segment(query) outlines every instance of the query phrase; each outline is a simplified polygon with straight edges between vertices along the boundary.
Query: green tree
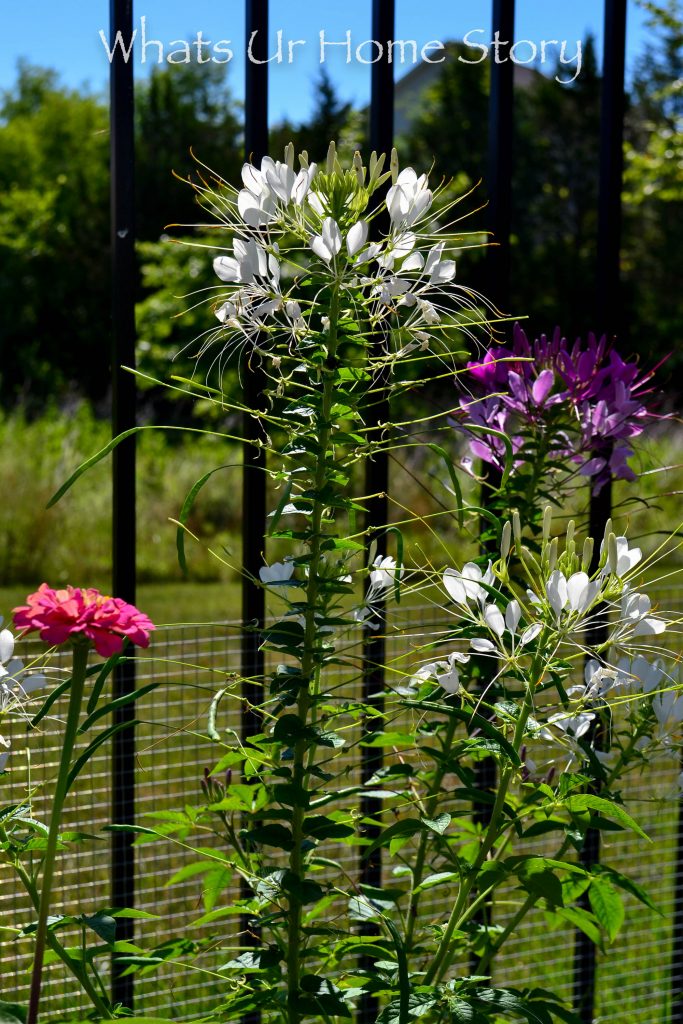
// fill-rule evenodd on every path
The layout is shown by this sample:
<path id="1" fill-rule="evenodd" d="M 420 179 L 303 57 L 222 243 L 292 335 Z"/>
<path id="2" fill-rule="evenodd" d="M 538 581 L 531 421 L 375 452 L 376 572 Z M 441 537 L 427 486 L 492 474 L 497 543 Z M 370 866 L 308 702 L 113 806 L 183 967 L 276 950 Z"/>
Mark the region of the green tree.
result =
<path id="1" fill-rule="evenodd" d="M 169 223 L 191 223 L 205 219 L 197 209 L 193 191 L 174 180 L 173 173 L 185 179 L 197 170 L 196 159 L 230 181 L 238 181 L 243 157 L 243 132 L 240 111 L 230 92 L 224 66 L 189 63 L 154 69 L 150 78 L 138 87 L 136 99 L 136 156 L 137 234 L 142 240 L 157 240 Z"/>
<path id="2" fill-rule="evenodd" d="M 108 353 L 100 341 L 107 324 L 109 284 L 108 137 L 106 108 L 96 97 L 61 88 L 54 73 L 21 63 L 15 88 L 4 95 L 0 107 L 0 334 L 3 356 L 0 371 L 0 399 L 6 404 L 22 400 L 29 405 L 40 404 L 46 396 L 78 387 L 97 400 L 107 392 L 109 380 Z"/>

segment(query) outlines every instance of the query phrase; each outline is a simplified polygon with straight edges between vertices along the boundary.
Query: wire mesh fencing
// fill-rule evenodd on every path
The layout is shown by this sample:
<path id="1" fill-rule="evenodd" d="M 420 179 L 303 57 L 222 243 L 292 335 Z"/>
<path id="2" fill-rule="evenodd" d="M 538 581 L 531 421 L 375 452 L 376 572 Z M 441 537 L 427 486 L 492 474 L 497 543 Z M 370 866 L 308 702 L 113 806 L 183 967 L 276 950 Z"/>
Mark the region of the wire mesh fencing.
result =
<path id="1" fill-rule="evenodd" d="M 160 684 L 137 702 L 135 789 L 137 821 L 144 826 L 148 815 L 171 814 L 186 805 L 199 802 L 204 769 L 213 767 L 221 754 L 221 747 L 207 738 L 207 715 L 215 692 L 228 684 L 239 663 L 240 626 L 239 622 L 161 628 L 138 661 L 138 685 Z M 681 910 L 674 905 L 680 766 L 673 759 L 661 761 L 630 782 L 624 794 L 651 840 L 649 844 L 623 831 L 611 833 L 603 843 L 602 860 L 646 887 L 661 912 L 657 915 L 628 896 L 626 922 L 616 943 L 598 961 L 596 1022 L 621 1022 L 626 1001 L 630 1024 L 657 1024 L 668 1020 L 672 974 L 671 952 L 675 913 Z M 171 837 L 136 846 L 135 881 L 136 909 L 154 915 L 136 922 L 136 937 L 144 948 L 160 947 L 168 962 L 135 977 L 136 1012 L 180 1018 L 204 1014 L 219 1003 L 224 982 L 213 972 L 232 957 L 225 950 L 239 941 L 239 914 L 228 915 L 197 930 L 188 927 L 204 910 L 202 876 L 191 876 L 170 885 L 169 881 L 198 856 Z M 93 837 L 63 852 L 53 914 L 90 915 L 108 904 L 111 870 L 108 833 L 103 831 L 110 821 L 111 787 L 109 750 L 105 744 L 96 754 L 68 802 L 64 827 Z M 547 987 L 572 997 L 572 933 L 565 922 L 554 921 L 540 909 L 533 909 L 493 968 L 495 983 Z M 50 717 L 29 736 L 22 722 L 15 722 L 10 775 L 3 780 L 5 801 L 22 798 L 28 783 L 34 791 L 33 816 L 40 822 L 49 817 L 50 787 L 57 771 L 64 706 L 57 702 Z M 8 867 L 0 867 L 0 994 L 9 1001 L 27 1001 L 32 938 L 19 932 L 30 927 L 36 913 Z M 56 962 L 45 967 L 45 1020 L 89 1009 L 61 964 Z M 387 647 L 388 683 L 405 671 L 414 638 L 435 616 L 432 608 L 410 610 L 409 629 L 390 636 Z M 228 691 L 220 706 L 218 727 L 227 744 L 240 727 L 240 700 Z M 501 895 L 494 909 L 495 924 L 503 928 L 520 896 L 512 890 Z M 352 878 L 358 874 L 357 848 L 340 844 L 334 855 Z M 185 942 L 199 938 L 214 939 L 197 959 L 186 963 Z M 350 785 L 358 772 L 356 736 L 349 736 L 347 773 Z M 422 910 L 438 923 L 444 920 L 443 891 L 439 890 L 440 905 L 425 900 Z M 80 946 L 85 926 L 70 926 L 62 935 Z M 239 899 L 238 882 L 221 894 L 222 906 Z M 659 595 L 663 605 L 676 608 L 682 591 Z M 217 839 L 209 835 L 198 843 L 210 852 Z M 539 839 L 538 853 L 552 856 L 553 848 Z M 392 885 L 391 866 L 384 863 L 384 882 Z M 108 964 L 102 961 L 102 986 L 108 986 Z M 24 641 L 25 654 L 38 649 L 35 641 Z"/>

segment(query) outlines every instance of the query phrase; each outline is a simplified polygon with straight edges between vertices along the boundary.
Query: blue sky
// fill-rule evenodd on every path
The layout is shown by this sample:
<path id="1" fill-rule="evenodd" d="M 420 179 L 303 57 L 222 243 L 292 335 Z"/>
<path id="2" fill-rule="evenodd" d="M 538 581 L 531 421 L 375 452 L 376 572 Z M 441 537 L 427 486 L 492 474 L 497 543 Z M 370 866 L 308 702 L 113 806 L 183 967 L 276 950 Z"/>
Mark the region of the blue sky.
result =
<path id="1" fill-rule="evenodd" d="M 276 31 L 282 30 L 283 63 L 272 63 L 270 115 L 272 122 L 286 116 L 295 121 L 306 118 L 313 102 L 315 79 L 320 70 L 320 31 L 328 42 L 344 40 L 351 30 L 352 60 L 347 64 L 345 47 L 326 47 L 324 64 L 344 98 L 362 104 L 368 99 L 370 70 L 356 59 L 356 47 L 370 38 L 370 1 L 364 0 L 271 0 L 271 53 L 276 54 Z M 107 0 L 26 0 L 18 4 L 4 0 L 0 14 L 0 89 L 12 86 L 17 59 L 23 56 L 36 64 L 57 68 L 66 84 L 77 87 L 87 82 L 94 91 L 105 89 L 109 65 L 99 30 L 109 40 Z M 230 40 L 229 78 L 235 95 L 241 96 L 245 61 L 243 0 L 140 0 L 135 6 L 135 22 L 140 36 L 141 20 L 144 16 L 148 39 L 158 39 L 162 44 L 164 58 L 178 46 L 169 45 L 178 40 L 192 42 L 200 31 L 211 44 Z M 420 48 L 428 42 L 461 39 L 469 31 L 472 42 L 491 43 L 489 0 L 397 0 L 397 39 L 414 39 Z M 518 0 L 515 40 L 530 40 L 540 49 L 541 40 L 567 40 L 567 59 L 576 53 L 576 43 L 590 30 L 602 44 L 602 3 L 598 0 L 574 0 L 570 3 L 553 0 Z M 630 66 L 646 40 L 645 16 L 634 0 L 629 0 L 628 57 Z M 136 75 L 145 75 L 159 56 L 159 46 L 150 46 L 143 66 L 139 47 L 134 56 Z M 227 58 L 208 46 L 201 51 L 205 57 Z M 523 61 L 531 53 L 529 46 L 520 45 L 518 52 Z M 305 40 L 292 48 L 293 62 L 288 61 L 289 41 Z M 361 57 L 369 57 L 368 48 L 360 50 Z M 556 48 L 548 46 L 548 56 Z"/>

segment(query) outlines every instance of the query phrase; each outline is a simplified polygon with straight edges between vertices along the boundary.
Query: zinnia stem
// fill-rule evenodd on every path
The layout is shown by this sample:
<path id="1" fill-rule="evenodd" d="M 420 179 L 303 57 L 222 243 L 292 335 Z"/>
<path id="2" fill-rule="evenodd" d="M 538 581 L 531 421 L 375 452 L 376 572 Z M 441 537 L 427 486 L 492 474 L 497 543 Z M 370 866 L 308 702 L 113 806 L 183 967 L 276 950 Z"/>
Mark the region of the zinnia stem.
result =
<path id="1" fill-rule="evenodd" d="M 89 651 L 89 643 L 81 641 L 75 643 L 73 650 L 73 661 L 70 697 L 59 769 L 54 795 L 46 850 L 44 859 L 43 874 L 36 934 L 27 1024 L 36 1024 L 38 1016 L 41 990 L 43 963 L 48 930 L 47 925 L 53 885 L 62 811 L 67 792 L 71 761 L 81 710 Z"/>

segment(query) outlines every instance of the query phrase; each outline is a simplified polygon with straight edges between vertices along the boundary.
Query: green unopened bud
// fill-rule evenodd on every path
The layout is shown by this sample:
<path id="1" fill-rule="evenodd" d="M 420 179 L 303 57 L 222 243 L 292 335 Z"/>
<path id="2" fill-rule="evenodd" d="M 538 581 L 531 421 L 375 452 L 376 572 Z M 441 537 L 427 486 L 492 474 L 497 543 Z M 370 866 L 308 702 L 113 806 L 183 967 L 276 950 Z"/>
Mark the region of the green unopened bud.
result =
<path id="1" fill-rule="evenodd" d="M 293 170 L 294 166 L 295 151 L 293 143 L 289 142 L 285 148 L 284 154 L 285 162 L 290 170 Z"/>
<path id="2" fill-rule="evenodd" d="M 519 554 L 522 542 L 522 533 L 520 516 L 517 510 L 514 510 L 512 517 L 512 526 L 516 549 Z"/>
<path id="3" fill-rule="evenodd" d="M 540 573 L 540 568 L 535 557 L 529 548 L 525 545 L 520 545 L 519 550 L 520 556 L 526 566 L 530 568 L 534 574 Z"/>
<path id="4" fill-rule="evenodd" d="M 510 551 L 512 529 L 510 521 L 506 521 L 502 529 L 501 542 L 501 559 L 506 560 Z"/>
<path id="5" fill-rule="evenodd" d="M 582 570 L 585 572 L 589 572 L 591 567 L 594 547 L 594 541 L 592 537 L 587 537 L 584 542 L 582 557 Z"/>
<path id="6" fill-rule="evenodd" d="M 366 170 L 363 164 L 361 155 L 359 151 L 355 151 L 353 159 L 353 166 L 358 182 L 361 187 L 364 185 L 366 173 Z"/>
<path id="7" fill-rule="evenodd" d="M 551 542 L 548 548 L 548 569 L 551 574 L 556 567 L 558 554 L 558 539 L 556 536 Z"/>
<path id="8" fill-rule="evenodd" d="M 393 148 L 391 152 L 390 165 L 390 169 L 392 177 L 392 183 L 396 184 L 399 174 L 399 160 L 396 148 Z"/>
<path id="9" fill-rule="evenodd" d="M 566 545 L 567 549 L 573 544 L 575 532 L 575 520 L 570 520 L 567 525 L 566 534 Z"/>
<path id="10" fill-rule="evenodd" d="M 603 536 L 603 540 L 604 548 L 607 549 L 607 545 L 610 534 L 613 532 L 612 527 L 612 520 L 610 517 L 606 522 Z"/>
<path id="11" fill-rule="evenodd" d="M 608 555 L 607 566 L 610 573 L 616 573 L 618 562 L 618 555 L 617 540 L 614 533 L 609 533 L 607 544 Z"/>
<path id="12" fill-rule="evenodd" d="M 329 145 L 326 162 L 326 171 L 327 175 L 332 175 L 334 171 L 336 156 L 336 143 L 332 140 Z"/>
<path id="13" fill-rule="evenodd" d="M 552 509 L 550 505 L 547 505 L 544 510 L 543 517 L 543 533 L 542 538 L 544 546 L 549 542 L 552 523 Z"/>
<path id="14" fill-rule="evenodd" d="M 307 170 L 309 166 L 309 161 L 308 154 L 307 150 L 303 150 L 299 155 L 299 159 L 300 165 L 302 170 Z"/>

